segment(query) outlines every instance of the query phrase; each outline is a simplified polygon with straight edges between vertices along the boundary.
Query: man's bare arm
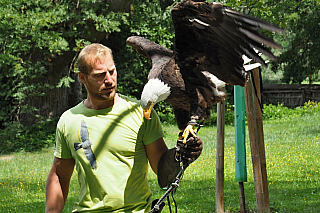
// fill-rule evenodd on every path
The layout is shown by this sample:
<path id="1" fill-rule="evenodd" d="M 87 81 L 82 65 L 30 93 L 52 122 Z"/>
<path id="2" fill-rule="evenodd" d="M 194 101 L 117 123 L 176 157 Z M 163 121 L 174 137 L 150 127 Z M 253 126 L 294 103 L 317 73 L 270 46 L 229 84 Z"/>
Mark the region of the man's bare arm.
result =
<path id="1" fill-rule="evenodd" d="M 168 149 L 162 137 L 158 139 L 157 140 L 150 144 L 145 146 L 146 147 L 146 151 L 149 161 L 151 167 L 155 173 L 156 174 L 157 174 L 157 170 L 158 162 L 162 154 L 168 150 Z"/>
<path id="2" fill-rule="evenodd" d="M 46 187 L 46 213 L 58 213 L 62 212 L 65 203 L 68 195 L 70 179 L 72 175 L 74 168 L 75 163 L 74 159 L 62 159 L 55 157 L 50 171 L 47 178 Z"/>

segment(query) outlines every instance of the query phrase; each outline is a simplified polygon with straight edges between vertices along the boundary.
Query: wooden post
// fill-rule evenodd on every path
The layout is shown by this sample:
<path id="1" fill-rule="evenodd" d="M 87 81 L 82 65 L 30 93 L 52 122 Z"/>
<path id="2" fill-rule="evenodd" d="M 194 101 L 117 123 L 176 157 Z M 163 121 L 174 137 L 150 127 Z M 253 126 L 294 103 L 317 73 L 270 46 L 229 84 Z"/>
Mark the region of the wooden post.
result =
<path id="1" fill-rule="evenodd" d="M 246 213 L 245 199 L 244 186 L 243 182 L 239 182 L 239 186 L 240 202 L 240 213 Z"/>
<path id="2" fill-rule="evenodd" d="M 262 105 L 261 98 L 261 92 L 260 77 L 259 68 L 257 68 L 257 69 L 253 71 L 253 76 L 255 83 L 257 91 L 257 95 L 260 101 L 260 103 L 259 102 L 257 98 L 253 98 L 256 112 L 255 110 L 256 117 L 255 115 L 256 123 L 256 127 L 258 131 L 258 143 L 261 166 L 262 181 L 263 185 L 264 201 L 265 211 L 269 213 L 270 213 L 270 205 L 268 188 L 267 171 L 266 165 L 265 148 L 264 138 L 263 125 L 262 110 L 260 104 L 261 102 Z"/>
<path id="3" fill-rule="evenodd" d="M 253 168 L 255 187 L 257 206 L 257 212 L 264 213 L 265 211 L 270 212 L 268 188 L 266 169 L 265 151 L 263 135 L 262 114 L 260 106 L 258 101 L 256 95 L 254 87 L 252 83 L 252 78 L 250 80 L 245 88 L 245 96 L 247 116 L 249 133 L 250 139 L 251 153 Z M 260 91 L 259 76 L 258 67 L 253 71 L 254 75 L 254 80 L 257 90 L 257 95 L 261 101 L 260 95 Z"/>
<path id="4" fill-rule="evenodd" d="M 224 205 L 223 201 L 224 191 L 224 146 L 225 124 L 225 101 L 221 101 L 221 102 L 217 104 L 217 144 L 216 165 L 216 213 L 223 213 L 224 211 Z"/>

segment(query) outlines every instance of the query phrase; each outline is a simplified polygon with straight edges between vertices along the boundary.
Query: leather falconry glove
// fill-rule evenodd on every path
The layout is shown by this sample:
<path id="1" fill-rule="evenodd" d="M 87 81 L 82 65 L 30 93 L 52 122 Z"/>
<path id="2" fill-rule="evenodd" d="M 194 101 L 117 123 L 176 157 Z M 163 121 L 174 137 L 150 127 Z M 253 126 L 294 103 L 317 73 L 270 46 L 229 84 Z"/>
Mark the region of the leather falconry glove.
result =
<path id="1" fill-rule="evenodd" d="M 165 204 L 163 201 L 159 206 L 159 210 L 154 211 L 154 213 L 160 213 L 163 209 L 165 205 Z M 157 200 L 153 200 L 152 204 L 152 208 L 150 209 L 153 209 L 155 205 L 156 205 L 159 200 L 160 199 L 155 199 Z"/>
<path id="2" fill-rule="evenodd" d="M 176 149 L 177 156 L 180 157 L 181 155 L 181 159 L 184 165 L 187 166 L 193 162 L 199 157 L 201 153 L 203 148 L 203 144 L 201 139 L 199 136 L 195 137 L 194 137 L 190 134 L 188 138 L 186 143 L 183 143 L 183 140 L 177 140 L 177 144 L 175 145 Z"/>
<path id="3" fill-rule="evenodd" d="M 203 147 L 202 140 L 198 136 L 194 138 L 191 134 L 188 138 L 186 143 L 183 143 L 183 140 L 178 140 L 174 148 L 167 150 L 160 158 L 158 164 L 158 169 L 157 173 L 158 177 L 158 183 L 161 188 L 165 189 L 171 185 L 174 181 L 179 172 L 180 172 L 181 168 L 180 160 L 182 161 L 184 169 L 191 163 L 197 159 L 200 155 L 202 151 Z"/>

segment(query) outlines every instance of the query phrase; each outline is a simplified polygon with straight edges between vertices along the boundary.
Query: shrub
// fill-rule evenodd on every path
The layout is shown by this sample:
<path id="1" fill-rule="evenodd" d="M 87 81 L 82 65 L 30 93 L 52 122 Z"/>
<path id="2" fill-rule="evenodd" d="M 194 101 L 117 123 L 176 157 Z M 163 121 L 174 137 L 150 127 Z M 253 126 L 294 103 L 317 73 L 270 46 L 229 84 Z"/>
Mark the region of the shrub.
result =
<path id="1" fill-rule="evenodd" d="M 264 104 L 263 113 L 263 117 L 265 120 L 268 119 L 283 119 L 288 118 L 293 116 L 296 117 L 301 116 L 307 114 L 312 114 L 320 111 L 320 106 L 318 102 L 311 101 L 307 101 L 309 102 L 304 103 L 304 106 L 300 106 L 295 108 L 296 109 L 290 109 L 285 106 L 282 104 L 278 104 L 277 106 L 270 104 L 268 105 Z"/>
<path id="2" fill-rule="evenodd" d="M 8 126 L 0 131 L 0 136 L 2 140 L 5 144 L 0 151 L 1 154 L 22 151 L 28 152 L 41 150 L 43 148 L 49 147 L 55 145 L 55 132 L 56 126 L 58 119 L 48 119 L 48 120 L 36 123 L 35 125 L 25 126 L 20 123 L 16 122 L 13 123 Z"/>
<path id="3" fill-rule="evenodd" d="M 175 117 L 171 107 L 167 102 L 162 102 L 161 104 L 157 104 L 155 107 L 156 112 L 157 112 L 162 123 L 171 124 L 175 125 L 176 123 Z M 234 123 L 234 106 L 232 105 L 227 104 L 225 112 L 225 124 L 228 125 L 233 125 Z M 206 126 L 212 126 L 216 125 L 217 121 L 217 116 L 216 107 L 214 106 L 209 117 L 204 124 Z"/>

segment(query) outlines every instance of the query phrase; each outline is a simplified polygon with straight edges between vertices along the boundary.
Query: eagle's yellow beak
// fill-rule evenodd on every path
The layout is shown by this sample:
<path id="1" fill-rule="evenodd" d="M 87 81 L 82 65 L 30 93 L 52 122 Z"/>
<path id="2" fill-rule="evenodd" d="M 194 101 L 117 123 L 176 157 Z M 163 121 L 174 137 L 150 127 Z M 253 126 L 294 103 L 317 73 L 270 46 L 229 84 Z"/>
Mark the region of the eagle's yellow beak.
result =
<path id="1" fill-rule="evenodd" d="M 146 107 L 143 111 L 144 117 L 148 120 L 152 119 L 150 118 L 152 109 L 154 104 L 154 103 L 149 104 L 149 102 L 147 108 Z"/>

